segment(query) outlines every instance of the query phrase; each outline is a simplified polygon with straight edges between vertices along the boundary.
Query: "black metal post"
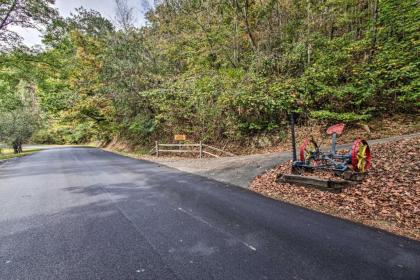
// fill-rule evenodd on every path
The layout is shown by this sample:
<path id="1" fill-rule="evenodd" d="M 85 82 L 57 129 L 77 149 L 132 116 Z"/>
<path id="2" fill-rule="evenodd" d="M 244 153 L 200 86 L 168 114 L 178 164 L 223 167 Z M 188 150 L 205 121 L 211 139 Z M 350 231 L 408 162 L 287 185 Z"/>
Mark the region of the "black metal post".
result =
<path id="1" fill-rule="evenodd" d="M 294 112 L 292 112 L 290 118 L 291 127 L 291 131 L 292 149 L 292 157 L 294 162 L 297 161 L 296 151 L 296 147 L 295 130 L 295 123 Z"/>

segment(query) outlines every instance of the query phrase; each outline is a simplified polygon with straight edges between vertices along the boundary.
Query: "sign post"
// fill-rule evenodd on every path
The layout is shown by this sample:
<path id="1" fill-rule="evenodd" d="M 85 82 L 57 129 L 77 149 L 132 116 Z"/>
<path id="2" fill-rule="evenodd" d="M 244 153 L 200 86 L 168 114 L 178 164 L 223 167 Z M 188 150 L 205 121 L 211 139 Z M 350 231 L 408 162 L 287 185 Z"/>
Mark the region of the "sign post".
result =
<path id="1" fill-rule="evenodd" d="M 199 158 L 202 158 L 203 152 L 203 146 L 202 141 L 200 141 L 199 146 Z"/>
<path id="2" fill-rule="evenodd" d="M 294 113 L 292 110 L 290 118 L 291 128 L 291 132 L 292 150 L 292 156 L 293 162 L 297 161 L 296 150 L 296 146 L 295 129 L 295 118 Z"/>

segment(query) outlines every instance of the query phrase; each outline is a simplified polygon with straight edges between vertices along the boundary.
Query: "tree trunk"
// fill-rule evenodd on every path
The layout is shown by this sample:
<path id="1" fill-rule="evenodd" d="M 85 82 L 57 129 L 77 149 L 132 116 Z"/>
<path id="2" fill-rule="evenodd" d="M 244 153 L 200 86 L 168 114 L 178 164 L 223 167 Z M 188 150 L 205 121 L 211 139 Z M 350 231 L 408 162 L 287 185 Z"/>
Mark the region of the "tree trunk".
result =
<path id="1" fill-rule="evenodd" d="M 307 39 L 306 37 L 307 43 L 307 65 L 308 67 L 311 63 L 312 46 L 310 37 L 311 35 L 311 27 L 312 23 L 311 12 L 311 4 L 310 0 L 308 0 L 307 3 Z"/>
<path id="2" fill-rule="evenodd" d="M 1 30 L 5 29 L 7 25 L 9 25 L 10 21 L 9 23 L 7 22 L 12 13 L 16 8 L 17 2 L 17 0 L 15 0 L 10 8 L 3 19 L 1 19 L 0 26 L 0 30 Z"/>
<path id="3" fill-rule="evenodd" d="M 243 11 L 239 3 L 239 0 L 234 0 L 233 2 L 236 7 L 236 12 L 238 16 L 241 16 L 244 22 L 245 26 L 245 30 L 251 44 L 252 48 L 255 52 L 257 49 L 257 44 L 254 36 L 252 32 L 249 20 L 249 1 L 247 0 L 244 3 Z"/>
<path id="4" fill-rule="evenodd" d="M 18 154 L 19 153 L 19 149 L 17 143 L 15 142 L 13 142 L 13 149 L 15 154 Z"/>
<path id="5" fill-rule="evenodd" d="M 250 27 L 248 11 L 249 9 L 249 4 L 248 0 L 245 1 L 244 12 L 244 18 L 246 30 L 253 48 L 254 52 L 255 51 L 257 50 L 257 46 L 256 41 Z"/>
<path id="6" fill-rule="evenodd" d="M 379 10 L 378 4 L 379 6 L 379 4 L 377 0 L 375 0 L 374 2 L 373 0 L 372 15 L 372 33 L 371 44 L 369 54 L 368 61 L 371 62 L 375 52 L 376 47 L 377 35 L 377 25 Z"/>
<path id="7" fill-rule="evenodd" d="M 23 152 L 22 146 L 22 142 L 19 138 L 12 142 L 13 149 L 15 154 L 18 154 Z"/>

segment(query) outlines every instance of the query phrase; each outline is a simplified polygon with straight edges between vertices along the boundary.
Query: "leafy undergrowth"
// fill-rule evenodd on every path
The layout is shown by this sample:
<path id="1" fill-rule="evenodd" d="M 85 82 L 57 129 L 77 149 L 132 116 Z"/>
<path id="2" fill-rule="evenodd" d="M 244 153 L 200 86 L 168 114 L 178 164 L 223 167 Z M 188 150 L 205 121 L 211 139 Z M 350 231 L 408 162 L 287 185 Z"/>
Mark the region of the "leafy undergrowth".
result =
<path id="1" fill-rule="evenodd" d="M 254 179 L 251 185 L 251 189 L 266 196 L 285 201 L 315 210 L 386 230 L 393 233 L 420 240 L 420 137 L 411 139 L 373 145 L 371 147 L 373 158 L 373 164 L 369 174 L 363 182 L 353 187 L 347 188 L 340 193 L 325 192 L 317 189 L 293 185 L 285 183 L 281 184 L 276 183 L 276 176 L 281 173 L 290 173 L 291 162 L 277 167 Z"/>
<path id="2" fill-rule="evenodd" d="M 406 115 L 398 115 L 396 116 L 373 120 L 364 124 L 346 125 L 343 134 L 338 137 L 337 142 L 339 144 L 351 143 L 357 138 L 369 140 L 385 138 L 395 136 L 410 134 L 420 132 L 420 119 L 418 116 Z M 313 137 L 318 144 L 330 146 L 331 142 L 331 136 L 327 136 L 325 132 L 330 125 L 328 124 L 322 124 L 315 121 L 312 123 L 308 123 L 303 126 L 296 126 L 296 140 L 298 147 L 307 138 Z M 286 138 L 282 141 L 273 145 L 265 147 L 256 147 L 252 148 L 252 145 L 240 152 L 236 151 L 238 154 L 255 153 L 267 153 L 289 151 L 291 146 L 290 131 L 285 131 Z"/>
<path id="3" fill-rule="evenodd" d="M 378 139 L 420 132 L 420 117 L 411 115 L 400 115 L 396 116 L 379 119 L 366 123 L 366 126 L 360 125 L 347 125 L 343 134 L 338 137 L 338 144 L 351 143 L 357 138 L 369 140 Z M 285 128 L 281 136 L 278 134 L 268 134 L 264 136 L 244 137 L 242 142 L 229 142 L 205 143 L 238 155 L 264 154 L 269 153 L 289 151 L 291 148 L 291 142 L 289 128 Z M 143 145 L 134 145 L 128 141 L 119 138 L 115 138 L 109 143 L 91 143 L 92 145 L 101 147 L 113 152 L 117 152 L 138 158 L 147 159 L 156 159 L 149 153 L 155 144 Z M 329 125 L 323 124 L 317 121 L 307 123 L 303 126 L 296 126 L 296 140 L 298 147 L 307 138 L 313 136 L 317 143 L 324 146 L 330 145 L 331 141 L 331 137 L 324 134 Z M 187 153 L 183 154 L 165 153 L 161 153 L 160 157 L 165 159 L 180 160 L 187 158 L 199 158 L 198 153 Z M 199 140 L 192 140 L 185 142 L 187 144 L 198 143 Z"/>

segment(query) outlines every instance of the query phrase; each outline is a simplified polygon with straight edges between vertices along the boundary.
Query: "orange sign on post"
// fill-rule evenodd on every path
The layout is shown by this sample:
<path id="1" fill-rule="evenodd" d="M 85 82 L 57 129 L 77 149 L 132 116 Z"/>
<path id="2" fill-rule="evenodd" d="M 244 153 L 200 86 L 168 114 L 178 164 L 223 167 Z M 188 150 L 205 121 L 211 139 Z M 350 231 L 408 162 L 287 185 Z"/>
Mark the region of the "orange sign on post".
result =
<path id="1" fill-rule="evenodd" d="M 174 138 L 175 141 L 186 141 L 187 138 L 186 135 L 175 135 Z"/>

